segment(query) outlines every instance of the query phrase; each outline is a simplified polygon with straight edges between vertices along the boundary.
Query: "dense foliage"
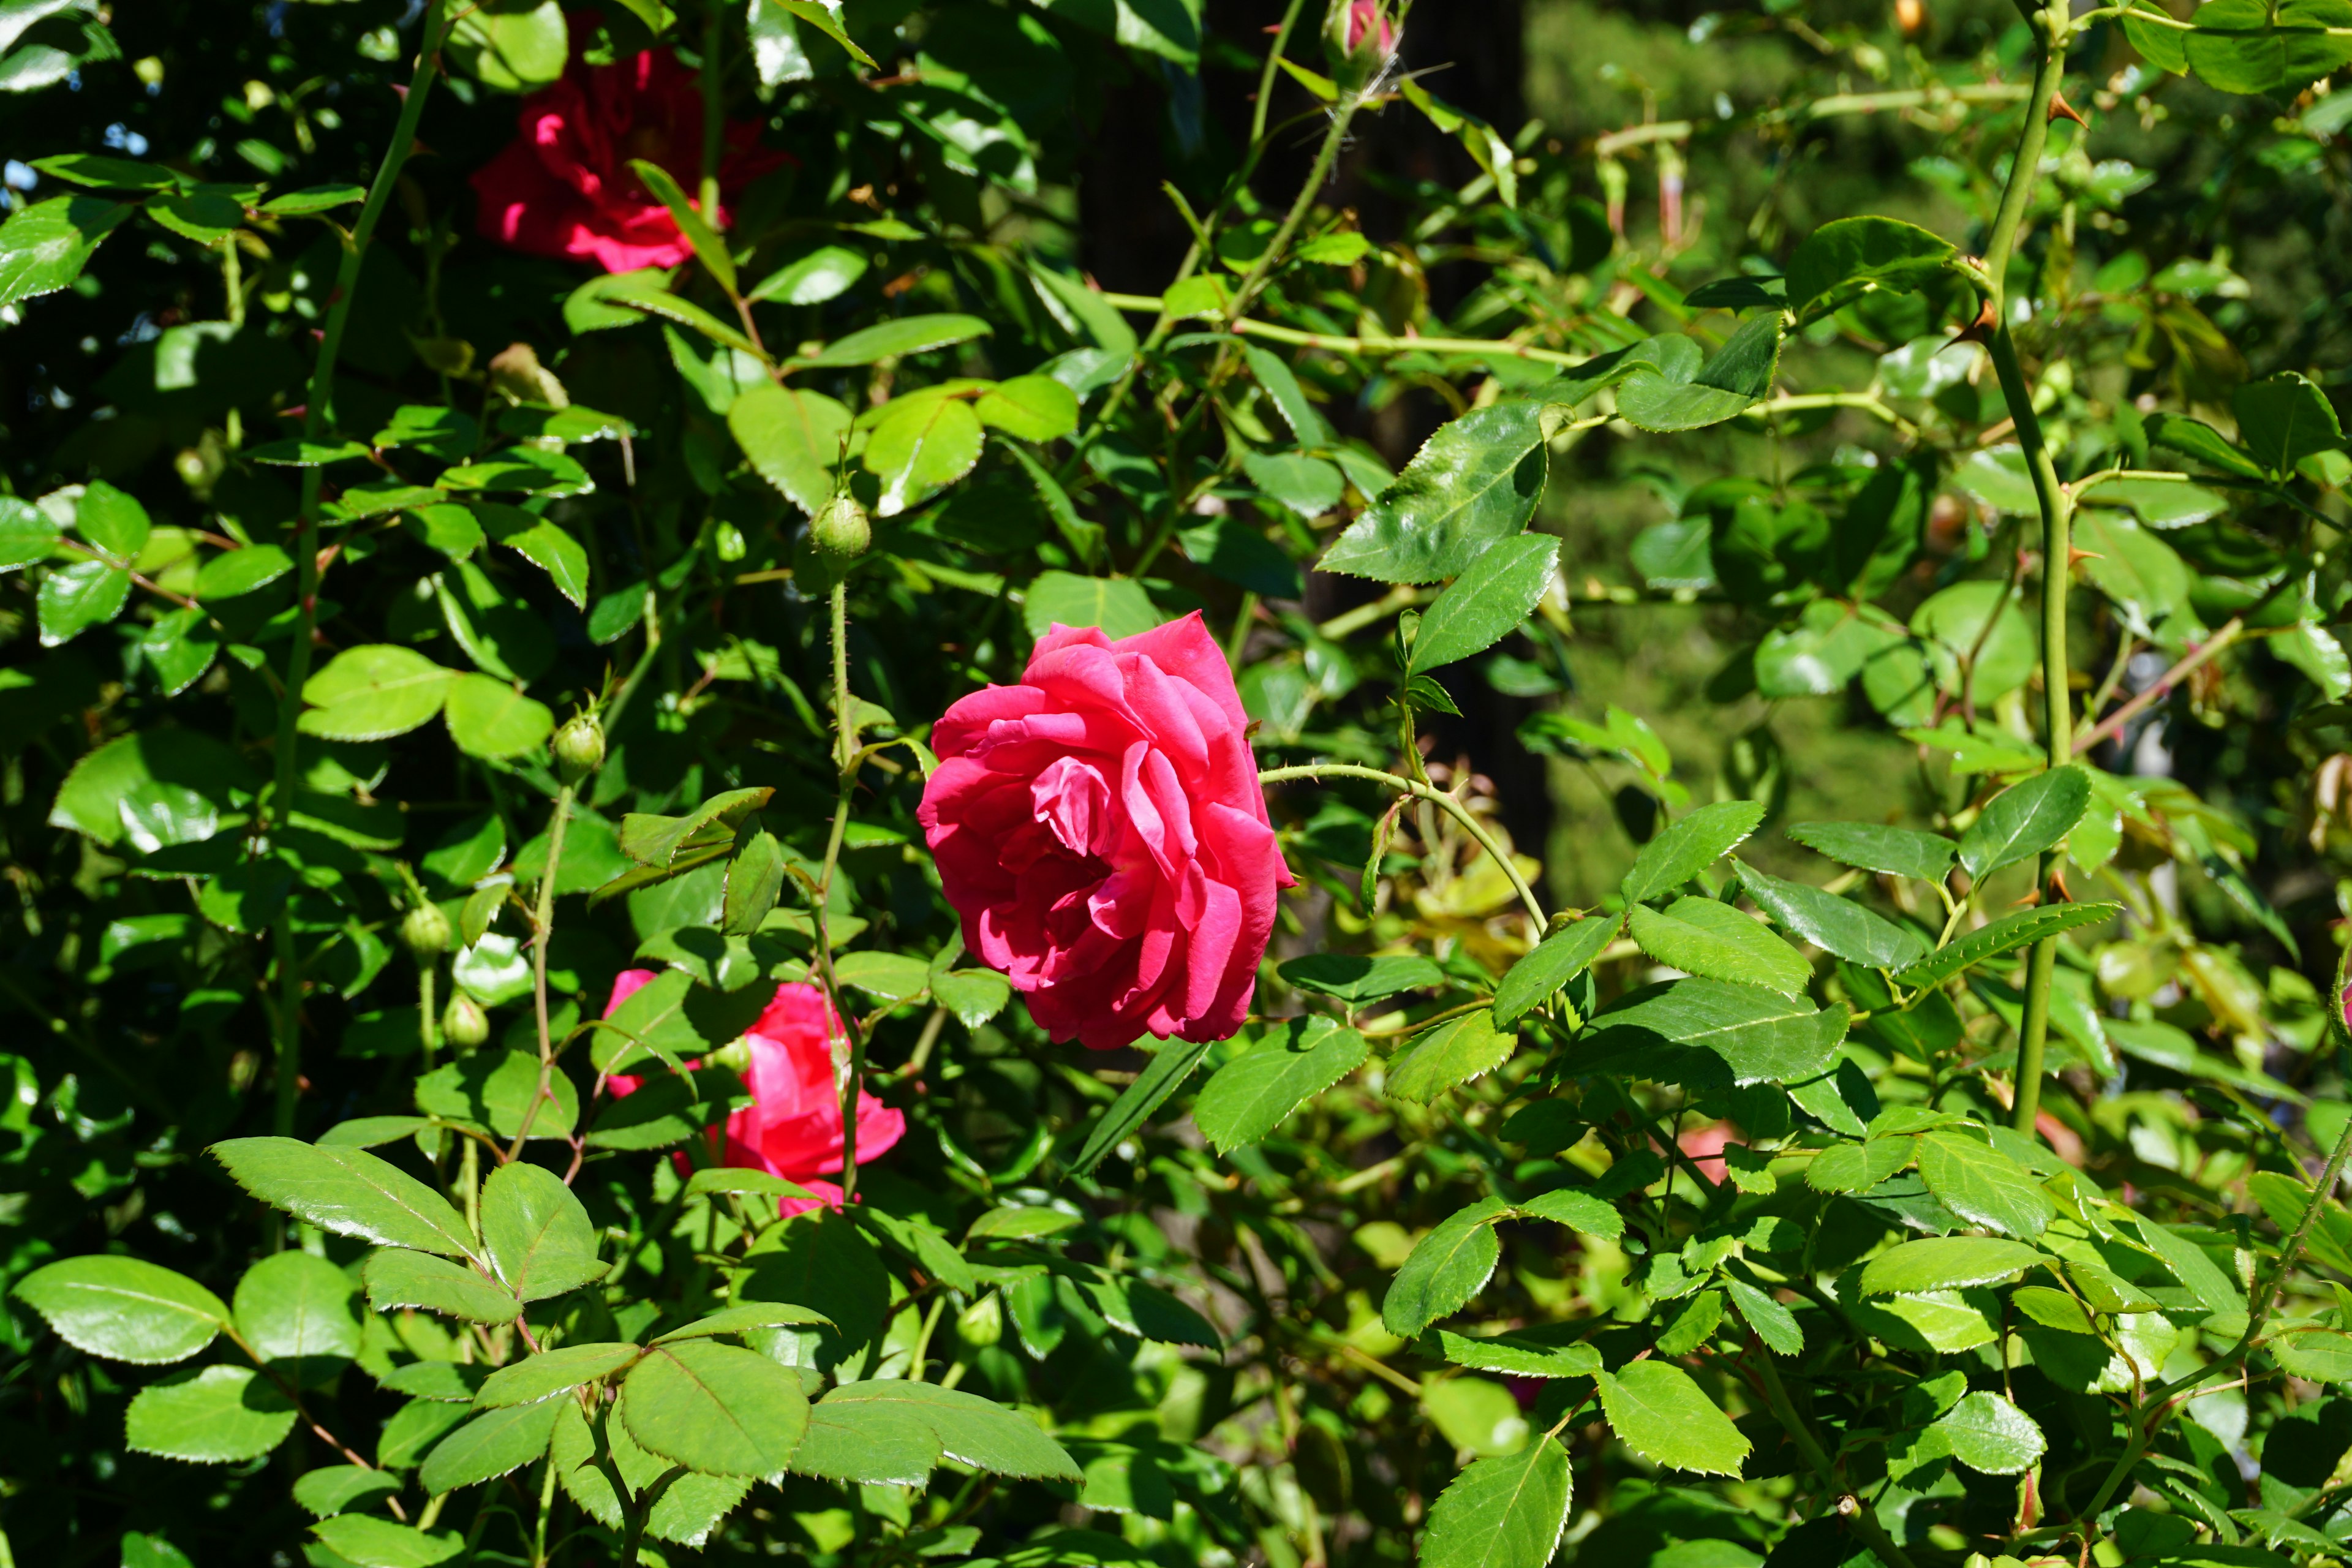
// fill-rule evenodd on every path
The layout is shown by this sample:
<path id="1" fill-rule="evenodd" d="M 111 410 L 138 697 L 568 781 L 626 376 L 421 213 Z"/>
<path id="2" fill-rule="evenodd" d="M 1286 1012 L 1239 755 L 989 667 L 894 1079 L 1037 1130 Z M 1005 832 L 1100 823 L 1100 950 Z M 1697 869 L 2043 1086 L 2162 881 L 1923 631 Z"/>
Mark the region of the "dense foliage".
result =
<path id="1" fill-rule="evenodd" d="M 0 1563 L 362 1564 L 751 1562 L 1738 1568 L 2006 1560 L 2231 1565 L 2352 1557 L 2352 1216 L 2334 1196 L 2352 1141 L 2339 881 L 2352 842 L 2340 374 L 2352 4 L 1763 5 L 1689 15 L 1531 4 L 1533 121 L 1448 100 L 1432 17 L 1387 0 L 1207 10 L 1196 0 L 425 0 L 240 5 L 0 0 L 9 214 L 0 227 L 0 824 L 6 847 Z M 1157 175 L 1189 242 L 1136 294 L 1088 275 L 1087 213 Z M 1149 100 L 1150 139 L 1092 143 Z"/>

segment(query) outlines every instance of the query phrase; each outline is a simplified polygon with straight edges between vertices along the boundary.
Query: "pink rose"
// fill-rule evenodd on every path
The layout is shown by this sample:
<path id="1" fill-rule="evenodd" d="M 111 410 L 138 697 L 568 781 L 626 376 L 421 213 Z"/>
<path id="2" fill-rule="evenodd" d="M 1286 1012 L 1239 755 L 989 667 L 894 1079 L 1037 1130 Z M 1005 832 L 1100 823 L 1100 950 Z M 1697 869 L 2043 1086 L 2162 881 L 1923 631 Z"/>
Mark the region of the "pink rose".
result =
<path id="1" fill-rule="evenodd" d="M 806 984 L 780 984 L 773 999 L 745 1037 L 752 1058 L 746 1078 L 754 1103 L 709 1133 L 711 1152 L 723 1166 L 764 1171 L 802 1185 L 835 1207 L 842 1202 L 839 1186 L 815 1178 L 819 1173 L 836 1172 L 843 1166 L 843 1124 L 833 1065 L 835 1042 L 845 1036 L 821 989 Z M 893 1147 L 905 1133 L 905 1116 L 860 1089 L 857 1104 L 857 1162 L 863 1165 Z M 604 1016 L 609 1016 L 636 990 L 655 978 L 655 972 L 637 968 L 617 975 Z M 626 1095 L 641 1086 L 642 1078 L 615 1074 L 609 1081 L 615 1095 Z M 806 1201 L 786 1198 L 780 1205 L 787 1216 L 817 1206 Z"/>
<path id="2" fill-rule="evenodd" d="M 1202 1042 L 1232 1036 L 1246 1016 L 1280 889 L 1293 883 L 1271 830 L 1242 705 L 1226 659 L 1197 615 L 1114 643 L 1098 629 L 1054 626 L 1037 644 L 1019 685 L 987 687 L 951 706 L 930 737 L 939 759 L 918 813 L 970 950 L 1007 975 L 1052 1038 L 1104 1049 L 1126 1047 L 1145 1033 Z"/>
<path id="3" fill-rule="evenodd" d="M 1345 45 L 1347 52 L 1354 54 L 1368 35 L 1375 37 L 1380 56 L 1384 58 L 1394 52 L 1394 32 L 1392 24 L 1383 13 L 1379 0 L 1352 0 L 1347 14 Z"/>
<path id="4" fill-rule="evenodd" d="M 674 265 L 692 251 L 667 206 L 650 193 L 628 165 L 639 158 L 664 167 L 690 195 L 699 185 L 704 110 L 697 78 L 665 47 L 606 66 L 587 66 L 575 55 L 560 81 L 524 99 L 518 116 L 520 137 L 471 177 L 479 200 L 478 225 L 481 234 L 531 255 L 594 260 L 609 273 Z M 722 196 L 731 198 L 754 178 L 790 161 L 786 154 L 759 149 L 755 124 L 730 122 L 719 174 Z"/>

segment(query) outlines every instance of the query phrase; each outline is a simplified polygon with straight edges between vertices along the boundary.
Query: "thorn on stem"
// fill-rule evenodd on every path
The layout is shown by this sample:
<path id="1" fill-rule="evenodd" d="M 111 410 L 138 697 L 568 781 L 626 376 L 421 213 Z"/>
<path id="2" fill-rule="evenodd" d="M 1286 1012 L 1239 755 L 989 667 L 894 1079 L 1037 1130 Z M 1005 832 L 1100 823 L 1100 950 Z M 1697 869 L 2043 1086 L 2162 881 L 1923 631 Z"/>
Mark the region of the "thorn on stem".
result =
<path id="1" fill-rule="evenodd" d="M 2069 120 L 2084 129 L 2089 130 L 2089 122 L 2085 117 L 2066 100 L 2062 90 L 2053 90 L 2047 106 L 2047 118 L 2052 123 L 2061 120 Z"/>

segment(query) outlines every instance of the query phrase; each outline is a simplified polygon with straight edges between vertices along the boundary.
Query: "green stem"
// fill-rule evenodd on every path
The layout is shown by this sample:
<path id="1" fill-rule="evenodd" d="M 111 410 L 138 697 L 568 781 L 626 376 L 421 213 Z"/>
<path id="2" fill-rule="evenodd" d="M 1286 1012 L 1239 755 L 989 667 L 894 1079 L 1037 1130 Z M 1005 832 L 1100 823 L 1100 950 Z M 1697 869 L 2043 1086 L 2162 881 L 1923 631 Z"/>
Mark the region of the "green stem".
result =
<path id="1" fill-rule="evenodd" d="M 430 0 L 424 21 L 418 57 L 388 147 L 343 251 L 307 397 L 303 437 L 318 440 L 329 429 L 335 374 L 364 254 L 410 151 L 438 67 L 446 0 Z M 280 836 L 290 826 L 298 780 L 299 719 L 310 667 L 320 581 L 318 540 L 322 468 L 304 468 L 293 552 L 298 571 L 297 610 L 278 718 L 271 826 Z M 294 928 L 294 906 L 291 900 L 275 925 L 274 946 L 278 979 L 274 1132 L 292 1135 L 299 1097 L 302 980 Z"/>
<path id="2" fill-rule="evenodd" d="M 1261 771 L 1257 777 L 1261 785 L 1300 780 L 1318 781 L 1326 777 L 1349 777 L 1377 782 L 1447 811 L 1496 863 L 1539 928 L 1546 923 L 1547 916 L 1535 893 L 1514 862 L 1482 823 L 1453 795 L 1408 778 L 1374 768 L 1334 763 L 1318 763 Z"/>
<path id="3" fill-rule="evenodd" d="M 438 1020 L 436 1007 L 437 959 L 427 957 L 419 962 L 420 1045 L 423 1069 L 429 1072 L 433 1068 L 439 1043 Z"/>
<path id="4" fill-rule="evenodd" d="M 2006 292 L 2007 273 L 2048 137 L 2048 106 L 2060 89 L 2067 38 L 2067 13 L 2063 4 L 2046 6 L 2032 18 L 2041 47 L 2032 95 L 2024 105 L 2024 121 L 1985 257 L 1991 326 L 1989 348 L 2032 482 L 2042 527 L 2042 655 L 2047 761 L 2053 769 L 2074 759 L 2071 677 L 2067 654 L 2067 590 L 2071 571 L 2071 497 L 2057 476 L 2015 348 Z M 2030 960 L 2011 1119 L 2014 1129 L 2031 1137 L 2039 1114 L 2057 942 L 2053 936 L 2035 944 Z M 2046 895 L 2055 891 L 2056 855 L 2042 856 L 2038 877 Z"/>
<path id="5" fill-rule="evenodd" d="M 644 1535 L 653 1510 L 670 1487 L 688 1473 L 685 1466 L 677 1465 L 667 1469 L 636 1498 L 630 1510 L 620 1561 L 625 1566 L 642 1563 L 641 1550 Z"/>
<path id="6" fill-rule="evenodd" d="M 1260 82 L 1254 107 L 1250 140 L 1254 145 L 1265 137 L 1271 98 L 1279 65 L 1306 0 L 1291 0 L 1278 26 L 1262 68 Z"/>
<path id="7" fill-rule="evenodd" d="M 1865 1500 L 1842 1490 L 1832 1461 L 1792 1405 L 1769 1352 L 1761 1350 L 1754 1358 L 1770 1408 L 1827 1489 L 1838 1495 L 1835 1509 L 1854 1534 L 1889 1568 L 1915 1568 L 1910 1558 L 1887 1534 Z"/>
<path id="8" fill-rule="evenodd" d="M 1365 99 L 1358 92 L 1349 94 L 1333 111 L 1330 124 L 1308 175 L 1268 245 L 1244 276 L 1225 312 L 1228 330 L 1246 313 L 1250 305 L 1270 279 L 1272 270 L 1281 261 L 1330 172 L 1354 115 Z"/>
<path id="9" fill-rule="evenodd" d="M 834 1015 L 840 1019 L 848 1045 L 848 1057 L 839 1087 L 843 1144 L 841 1186 L 844 1206 L 854 1200 L 856 1184 L 857 1101 L 866 1064 L 866 1033 L 843 1006 L 832 957 L 826 908 L 852 804 L 860 728 L 853 710 L 846 656 L 846 584 L 837 578 L 830 594 L 830 621 L 836 763 L 840 773 L 836 808 L 829 835 L 813 918 L 820 974 Z"/>
<path id="10" fill-rule="evenodd" d="M 555 1061 L 548 1000 L 547 967 L 560 864 L 575 785 L 566 783 L 559 786 L 548 831 L 548 857 L 539 885 L 533 918 L 533 972 L 535 1015 L 540 1057 L 540 1073 L 535 1095 L 523 1114 L 516 1134 L 504 1157 L 509 1163 L 520 1155 L 541 1105 L 551 1100 Z"/>

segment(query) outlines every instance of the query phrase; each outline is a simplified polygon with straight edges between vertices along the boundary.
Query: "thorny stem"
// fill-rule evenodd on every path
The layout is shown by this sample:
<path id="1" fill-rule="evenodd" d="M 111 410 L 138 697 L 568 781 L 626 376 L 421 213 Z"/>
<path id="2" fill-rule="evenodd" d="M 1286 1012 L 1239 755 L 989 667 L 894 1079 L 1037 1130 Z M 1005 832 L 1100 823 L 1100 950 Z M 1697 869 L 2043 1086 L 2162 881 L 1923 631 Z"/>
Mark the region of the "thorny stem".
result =
<path id="1" fill-rule="evenodd" d="M 1225 312 L 1228 327 L 1239 321 L 1268 281 L 1274 267 L 1281 261 L 1329 174 L 1354 115 L 1369 95 L 1360 91 L 1348 94 L 1331 114 L 1331 123 L 1307 176 L 1272 239 L 1244 276 Z"/>
<path id="2" fill-rule="evenodd" d="M 1305 0 L 1291 0 L 1276 32 L 1264 64 L 1254 107 L 1250 139 L 1255 145 L 1265 138 L 1271 98 L 1280 61 L 1287 47 L 1297 19 L 1305 5 Z"/>
<path id="3" fill-rule="evenodd" d="M 847 1037 L 847 1060 L 839 1068 L 843 1149 L 840 1187 L 844 1207 L 854 1200 L 856 1184 L 857 1101 L 865 1068 L 866 1033 L 844 1009 L 832 957 L 825 909 L 845 837 L 857 769 L 856 755 L 860 728 L 852 707 L 847 662 L 845 581 L 836 577 L 830 594 L 830 622 L 836 763 L 840 772 L 839 791 L 813 915 L 821 974 L 830 1007 Z"/>
<path id="4" fill-rule="evenodd" d="M 550 823 L 547 861 L 540 881 L 532 920 L 534 1003 L 540 1058 L 540 1073 L 535 1095 L 523 1114 L 517 1132 L 503 1159 L 509 1163 L 520 1156 L 541 1105 L 551 1100 L 555 1057 L 549 1014 L 547 974 L 549 947 L 551 938 L 557 882 L 568 819 L 574 795 L 574 784 L 563 784 L 558 789 Z"/>
<path id="5" fill-rule="evenodd" d="M 308 389 L 303 431 L 305 439 L 318 440 L 328 431 L 336 369 L 365 252 L 411 149 L 438 67 L 446 0 L 430 0 L 425 16 L 416 60 L 392 138 L 341 256 L 329 312 Z M 294 550 L 298 571 L 297 610 L 278 716 L 270 824 L 280 837 L 290 826 L 299 778 L 299 721 L 312 654 L 320 574 L 317 545 L 323 469 L 316 466 L 303 468 Z M 299 1096 L 302 978 L 294 925 L 294 903 L 290 900 L 276 922 L 273 943 L 280 993 L 276 1022 L 276 1076 L 273 1131 L 281 1137 L 293 1134 Z"/>
<path id="6" fill-rule="evenodd" d="M 2059 768 L 2073 760 L 2071 679 L 2067 658 L 2067 588 L 2071 573 L 2071 497 L 2059 479 L 2016 352 L 2006 290 L 2009 268 L 2046 142 L 2051 104 L 2063 79 L 2069 23 L 2064 5 L 2053 3 L 2032 18 L 2040 46 L 2033 88 L 2024 106 L 2023 125 L 1986 253 L 1987 304 L 1993 317 L 1989 349 L 2031 475 L 2042 526 L 2042 658 L 2047 765 Z M 2038 1117 L 2057 943 L 2053 935 L 2035 943 L 2030 959 L 2012 1107 L 2012 1127 L 2031 1137 Z M 2039 881 L 2049 889 L 2058 860 L 2046 852 L 2039 868 Z"/>
<path id="7" fill-rule="evenodd" d="M 1548 920 L 1539 900 L 1515 863 L 1465 805 L 1454 795 L 1424 784 L 1375 768 L 1333 763 L 1317 763 L 1260 771 L 1260 785 L 1299 780 L 1318 780 L 1328 776 L 1359 778 L 1379 783 L 1447 811 L 1498 865 L 1539 929 Z"/>

